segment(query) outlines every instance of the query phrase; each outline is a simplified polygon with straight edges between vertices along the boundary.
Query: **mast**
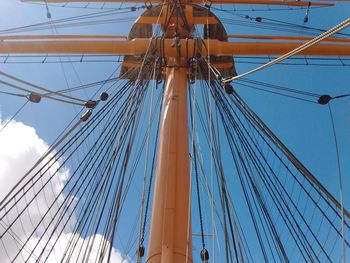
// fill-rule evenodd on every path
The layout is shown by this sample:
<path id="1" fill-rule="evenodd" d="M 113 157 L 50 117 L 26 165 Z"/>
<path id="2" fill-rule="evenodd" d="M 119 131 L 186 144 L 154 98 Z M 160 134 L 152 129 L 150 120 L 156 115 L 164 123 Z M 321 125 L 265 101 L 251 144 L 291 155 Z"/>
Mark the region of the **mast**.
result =
<path id="1" fill-rule="evenodd" d="M 187 98 L 187 70 L 185 62 L 170 58 L 166 67 L 166 81 L 162 112 L 160 134 L 160 140 L 158 154 L 158 160 L 152 212 L 151 228 L 150 233 L 147 260 L 148 263 L 157 262 L 192 262 L 192 253 L 190 209 L 189 205 L 190 193 L 190 175 L 189 166 L 188 133 Z"/>
<path id="2" fill-rule="evenodd" d="M 152 209 L 151 224 L 148 248 L 147 263 L 179 263 L 192 262 L 192 239 L 190 205 L 190 178 L 188 140 L 188 128 L 187 89 L 189 64 L 186 57 L 181 57 L 181 46 L 179 43 L 180 39 L 185 39 L 192 38 L 193 23 L 190 19 L 193 15 L 192 8 L 188 9 L 175 0 L 170 3 L 167 8 L 171 14 L 165 22 L 163 28 L 165 38 L 173 39 L 172 47 L 176 50 L 176 57 L 173 56 L 165 58 L 166 63 L 165 68 L 165 89 L 160 127 L 160 136 L 153 203 Z M 190 15 L 184 16 L 185 8 Z"/>

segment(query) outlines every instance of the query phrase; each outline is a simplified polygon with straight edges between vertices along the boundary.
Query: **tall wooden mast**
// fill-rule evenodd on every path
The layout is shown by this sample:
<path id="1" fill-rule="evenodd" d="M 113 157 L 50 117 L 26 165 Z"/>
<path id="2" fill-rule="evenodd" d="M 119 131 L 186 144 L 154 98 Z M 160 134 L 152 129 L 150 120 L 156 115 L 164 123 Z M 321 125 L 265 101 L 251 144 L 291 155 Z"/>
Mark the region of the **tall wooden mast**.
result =
<path id="1" fill-rule="evenodd" d="M 181 47 L 179 43 L 179 39 L 192 38 L 193 22 L 188 18 L 192 17 L 192 14 L 187 15 L 187 20 L 184 15 L 185 11 L 184 5 L 180 5 L 178 1 L 174 1 L 167 6 L 168 19 L 165 19 L 163 29 L 165 38 L 172 38 L 174 42 L 172 44 L 177 51 L 175 57 L 165 57 L 166 66 L 164 75 L 165 81 L 165 90 L 163 102 L 160 129 L 160 139 L 158 151 L 158 161 L 156 173 L 156 177 L 151 220 L 151 225 L 148 248 L 148 253 L 146 262 L 155 263 L 192 262 L 192 242 L 190 204 L 190 178 L 188 140 L 188 121 L 187 100 L 188 64 L 187 58 L 182 58 L 180 53 Z M 161 10 L 160 15 L 163 15 Z"/>
<path id="2" fill-rule="evenodd" d="M 151 226 L 148 248 L 147 262 L 192 262 L 191 237 L 189 200 L 190 182 L 188 140 L 187 103 L 187 69 L 185 64 L 171 57 L 168 62 L 166 70 L 166 82 L 161 121 L 160 138 L 155 188 L 153 202 Z"/>

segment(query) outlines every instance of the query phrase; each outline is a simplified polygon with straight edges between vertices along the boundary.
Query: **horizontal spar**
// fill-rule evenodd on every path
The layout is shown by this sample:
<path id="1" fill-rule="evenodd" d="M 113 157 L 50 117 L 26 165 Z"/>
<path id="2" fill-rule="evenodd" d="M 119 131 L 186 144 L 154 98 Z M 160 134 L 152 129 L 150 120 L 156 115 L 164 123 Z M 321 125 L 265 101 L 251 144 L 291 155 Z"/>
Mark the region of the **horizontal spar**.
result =
<path id="1" fill-rule="evenodd" d="M 103 37 L 96 39 L 79 39 L 79 37 L 72 37 L 73 40 L 66 38 L 41 40 L 39 36 L 38 40 L 30 40 L 22 39 L 19 35 L 17 39 L 3 40 L 7 37 L 2 37 L 2 41 L 0 41 L 0 53 L 5 54 L 73 54 L 120 55 L 133 55 L 138 56 L 146 54 L 148 51 L 157 52 L 160 56 L 171 57 L 192 57 L 195 53 L 199 53 L 203 56 L 211 55 L 216 56 L 243 56 L 252 55 L 256 56 L 277 55 L 282 55 L 300 46 L 303 43 L 296 43 L 280 42 L 276 43 L 266 42 L 227 42 L 215 40 L 187 39 L 181 39 L 176 45 L 173 39 L 149 39 L 117 40 L 107 39 Z M 307 56 L 350 56 L 350 44 L 333 44 L 317 44 L 299 53 L 298 55 Z M 211 47 L 208 51 L 206 47 Z"/>
<path id="2" fill-rule="evenodd" d="M 285 54 L 294 49 L 302 45 L 304 43 L 296 43 L 280 42 L 276 43 L 266 42 L 224 42 L 212 40 L 214 42 L 209 44 L 210 48 L 210 54 L 218 56 L 226 56 L 231 55 L 235 56 L 246 55 L 254 55 L 258 56 L 267 55 L 281 55 Z M 305 56 L 350 56 L 350 45 L 334 44 L 316 44 L 298 53 L 298 55 Z"/>
<path id="3" fill-rule="evenodd" d="M 292 36 L 286 36 L 258 35 L 227 35 L 228 38 L 237 39 L 250 39 L 269 40 L 279 40 L 298 41 L 298 42 L 305 41 L 309 41 L 313 39 L 313 37 L 306 37 L 296 36 L 298 37 Z M 342 43 L 350 43 L 350 39 L 338 38 L 327 38 L 321 41 L 325 42 Z"/>
<path id="4" fill-rule="evenodd" d="M 292 1 L 264 0 L 216 0 L 211 2 L 214 4 L 241 4 L 264 5 L 277 5 L 298 6 L 330 6 L 334 4 L 323 2 L 318 2 L 296 1 Z M 145 3 L 145 0 L 21 0 L 24 2 L 39 2 L 56 3 L 79 2 L 100 2 L 102 3 L 107 2 L 114 3 L 112 2 L 118 3 L 122 2 L 123 3 Z M 202 0 L 183 0 L 179 2 L 186 4 L 190 3 L 195 4 L 203 4 L 206 2 Z M 152 0 L 151 2 L 155 4 L 160 4 L 170 2 L 172 1 Z"/>

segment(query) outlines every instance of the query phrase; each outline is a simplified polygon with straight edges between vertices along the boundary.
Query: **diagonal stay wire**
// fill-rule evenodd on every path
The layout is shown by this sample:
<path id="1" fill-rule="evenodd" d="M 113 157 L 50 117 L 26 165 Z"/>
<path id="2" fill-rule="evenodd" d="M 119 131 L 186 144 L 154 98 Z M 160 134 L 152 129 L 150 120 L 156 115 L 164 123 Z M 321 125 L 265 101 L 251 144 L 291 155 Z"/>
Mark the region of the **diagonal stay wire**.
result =
<path id="1" fill-rule="evenodd" d="M 83 134 L 89 126 L 87 125 L 85 125 L 82 129 L 71 138 L 71 140 L 76 140 L 77 136 L 79 136 Z M 61 151 L 68 147 L 71 147 L 72 143 L 71 145 L 70 142 L 68 142 L 62 147 Z M 90 123 L 96 122 L 97 118 L 95 115 L 91 120 Z M 4 205 L 2 205 L 1 210 L 7 205 L 10 201 L 6 201 L 8 202 Z M 58 152 L 51 158 L 54 159 L 57 157 L 58 153 Z M 22 190 L 23 190 L 25 185 L 20 189 L 19 190 L 16 195 Z M 43 167 L 37 172 L 38 174 L 43 168 Z M 107 105 L 103 108 L 107 108 L 108 104 Z M 46 163 L 48 163 L 52 160 L 48 160 L 48 162 Z M 111 103 L 110 101 L 109 105 Z M 104 109 L 101 110 L 104 111 Z M 57 144 L 57 143 L 58 142 L 54 143 Z M 61 138 L 60 140 L 62 140 Z M 33 169 L 34 171 L 34 168 Z M 4 203 L 4 200 L 3 201 Z"/>
<path id="2" fill-rule="evenodd" d="M 56 149 L 70 134 L 80 125 L 82 121 L 80 120 L 75 123 L 75 124 L 64 136 L 53 145 L 45 152 L 28 172 L 16 183 L 3 199 L 0 203 L 0 208 L 1 210 L 8 204 L 10 200 L 7 200 L 14 190 L 22 183 L 37 166 Z"/>
<path id="3" fill-rule="evenodd" d="M 61 190 L 60 195 L 64 190 L 63 188 L 62 191 Z M 64 204 L 63 202 L 62 206 Z M 64 165 L 63 163 L 62 165 Z M 69 178 L 69 180 L 70 180 L 70 179 Z M 64 186 L 64 188 L 65 188 L 65 187 Z M 58 198 L 58 197 L 57 196 L 57 198 Z"/>
<path id="4" fill-rule="evenodd" d="M 37 93 L 35 91 L 35 93 L 30 90 L 20 87 L 11 83 L 0 80 L 0 83 L 10 87 L 13 88 L 24 91 L 28 92 L 30 94 L 34 94 L 32 93 L 39 95 L 39 96 L 54 100 L 66 103 L 82 106 L 84 106 L 84 104 L 75 102 L 74 101 L 70 101 L 56 98 L 55 97 L 47 96 L 43 94 Z"/>
<path id="5" fill-rule="evenodd" d="M 270 171 L 274 174 L 272 170 L 271 171 L 271 167 L 270 166 Z M 251 154 L 252 153 L 255 151 L 251 150 Z M 249 144 L 245 144 L 248 146 L 249 146 Z M 313 234 L 314 238 L 316 238 L 315 235 L 314 236 Z M 310 228 L 311 232 L 312 232 L 312 231 Z M 299 213 L 301 216 L 300 212 Z M 321 244 L 320 246 L 322 247 Z M 269 178 L 268 176 L 267 178 Z M 274 189 L 273 187 L 272 189 Z M 265 170 L 265 172 L 266 172 L 266 171 Z M 275 174 L 275 176 L 276 176 L 276 175 Z M 306 223 L 306 222 L 305 221 L 305 223 Z"/>
<path id="6" fill-rule="evenodd" d="M 271 66 L 280 62 L 290 57 L 295 55 L 308 48 L 329 37 L 338 32 L 342 30 L 350 25 L 350 17 L 339 24 L 322 34 L 307 42 L 287 53 L 261 66 L 242 74 L 232 77 L 226 78 L 222 80 L 225 83 L 238 79 L 256 72 Z"/>
<path id="7" fill-rule="evenodd" d="M 64 190 L 63 188 L 62 192 Z M 63 165 L 63 164 L 62 163 L 62 165 Z M 34 233 L 34 232 L 33 231 L 33 233 Z"/>
<path id="8" fill-rule="evenodd" d="M 81 100 L 81 99 L 69 96 L 51 91 L 51 90 L 44 88 L 29 82 L 13 76 L 1 71 L 0 70 L 0 75 L 4 76 L 8 78 L 16 81 L 21 83 L 32 87 L 38 89 L 42 91 L 48 92 L 52 95 L 55 95 L 63 97 L 69 99 L 82 102 L 85 102 L 85 100 Z M 53 97 L 49 97 L 47 98 L 51 98 Z M 24 90 L 27 91 L 29 90 Z"/>
<path id="9" fill-rule="evenodd" d="M 229 98 L 234 104 L 243 106 L 247 112 L 248 112 L 252 119 L 252 121 L 256 123 L 258 128 L 275 143 L 278 147 L 287 157 L 302 173 L 314 185 L 329 198 L 330 202 L 331 201 L 339 210 L 341 206 L 336 199 L 307 169 L 286 147 L 273 133 L 262 121 L 248 106 L 234 90 L 232 98 L 231 95 Z M 345 210 L 344 212 L 346 216 L 350 219 L 350 213 Z"/>
<path id="10" fill-rule="evenodd" d="M 24 108 L 28 103 L 29 101 L 27 100 L 14 114 L 9 120 L 7 120 L 5 124 L 1 124 L 2 128 L 1 126 L 0 133 L 11 123 L 9 122 L 12 122 Z M 0 206 L 1 208 L 1 204 L 0 202 Z"/>
<path id="11" fill-rule="evenodd" d="M 62 139 L 65 135 L 68 132 L 62 132 L 62 133 L 59 138 L 55 141 L 53 145 L 56 145 L 58 141 L 62 141 Z M 5 198 L 1 201 L 0 206 L 1 211 L 10 201 L 6 201 L 8 202 L 4 205 L 3 205 L 5 201 Z M 82 134 L 89 126 L 86 125 L 81 129 L 79 134 Z M 97 116 L 93 116 L 90 123 L 96 122 Z M 103 109 L 105 109 L 107 108 L 109 104 L 111 104 L 113 100 L 112 100 L 106 104 Z M 70 143 L 66 143 L 63 147 L 62 149 L 64 149 Z M 75 134 L 72 139 L 76 138 L 76 137 L 80 135 L 76 134 Z M 16 196 L 21 190 L 22 190 L 24 186 L 17 192 Z M 55 158 L 56 156 L 56 155 L 52 157 Z M 14 190 L 13 188 L 11 191 Z M 73 119 L 72 123 L 74 121 Z M 43 168 L 44 167 L 40 168 L 43 169 Z M 41 170 L 37 171 L 40 172 L 40 171 Z M 60 138 L 61 136 L 61 140 Z"/>

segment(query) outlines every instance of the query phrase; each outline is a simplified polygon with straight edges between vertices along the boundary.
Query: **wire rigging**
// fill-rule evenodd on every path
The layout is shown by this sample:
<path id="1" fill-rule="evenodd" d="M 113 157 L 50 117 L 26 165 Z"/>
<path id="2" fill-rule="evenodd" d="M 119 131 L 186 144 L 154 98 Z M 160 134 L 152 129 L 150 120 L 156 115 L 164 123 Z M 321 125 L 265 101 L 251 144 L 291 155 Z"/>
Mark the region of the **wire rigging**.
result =
<path id="1" fill-rule="evenodd" d="M 130 18 L 109 19 L 95 20 L 81 22 L 88 19 L 97 18 L 104 18 L 110 16 L 122 14 L 137 11 L 133 9 L 125 10 L 122 9 L 122 11 L 116 10 L 112 10 L 102 11 L 79 15 L 61 19 L 52 20 L 45 22 L 38 23 L 34 24 L 11 28 L 3 30 L 0 30 L 0 34 L 18 33 L 23 32 L 30 32 L 34 31 L 50 29 L 53 22 L 57 28 L 68 27 L 74 26 L 89 25 L 94 23 L 100 23 L 117 21 L 130 20 Z M 136 9 L 140 9 L 144 7 L 140 7 Z M 78 20 L 80 22 L 74 22 Z"/>
<path id="2" fill-rule="evenodd" d="M 344 212 L 344 208 L 343 199 L 344 201 L 343 192 L 343 182 L 341 170 L 340 159 L 338 146 L 338 142 L 336 132 L 333 114 L 331 107 L 331 104 L 328 104 L 329 113 L 331 121 L 331 123 L 333 134 L 335 145 L 336 153 L 337 165 L 339 181 L 339 188 L 341 216 L 341 223 L 342 243 L 342 262 L 346 262 L 346 246 L 345 235 Z M 337 96 L 339 97 L 343 97 L 347 95 L 342 95 L 344 96 Z"/>
<path id="3" fill-rule="evenodd" d="M 279 141 L 275 141 L 271 136 L 263 137 L 267 133 L 258 130 L 267 128 L 263 126 L 259 127 L 258 123 L 254 124 L 256 117 L 252 118 L 244 110 L 239 104 L 234 103 L 249 123 L 249 129 L 245 127 L 238 113 L 234 113 L 230 100 L 226 99 L 219 81 L 207 82 L 208 88 L 212 91 L 212 95 L 223 118 L 222 123 L 225 128 L 226 134 L 233 151 L 232 156 L 239 156 L 235 163 L 236 172 L 242 175 L 241 180 L 242 188 L 246 183 L 248 187 L 243 188 L 246 193 L 246 200 L 251 208 L 251 215 L 255 222 L 255 226 L 261 249 L 266 261 L 274 260 L 288 262 L 291 258 L 291 251 L 284 244 L 289 238 L 293 239 L 301 257 L 312 262 L 318 261 L 321 254 L 329 261 L 334 255 L 333 246 L 326 242 L 330 233 L 334 232 L 337 236 L 342 237 L 341 231 L 335 224 L 333 216 L 340 218 L 341 213 L 331 205 L 336 200 L 329 196 L 314 179 L 306 180 L 310 174 L 303 178 L 304 168 L 295 161 L 294 173 L 287 164 L 293 160 L 287 155 L 282 158 L 284 149 Z M 262 142 L 267 144 L 270 150 L 276 157 L 273 161 L 279 160 L 284 168 L 286 175 L 290 174 L 294 179 L 289 179 L 285 176 L 284 182 L 278 177 L 281 172 L 277 172 L 277 167 L 271 163 L 272 159 L 265 154 L 256 141 L 258 137 L 264 138 Z M 286 240 L 275 220 L 278 213 L 282 218 L 285 226 L 289 234 Z M 323 226 L 328 234 L 326 238 L 322 238 L 321 224 L 313 225 L 317 213 L 324 223 L 329 224 Z M 253 84 L 261 85 L 278 90 L 278 89 L 299 94 L 297 90 L 257 82 Z M 319 94 L 300 91 L 300 95 L 318 98 Z M 294 190 L 295 184 L 293 180 L 295 180 L 299 188 L 297 197 Z M 219 149 L 214 145 L 216 159 L 221 159 L 217 153 Z M 217 174 L 221 174 L 219 162 L 216 164 Z M 312 213 L 307 213 L 306 207 L 309 207 L 313 205 Z M 305 233 L 300 226 L 304 226 L 309 230 Z M 293 186 L 291 190 L 287 189 L 288 182 Z M 307 195 L 307 202 L 299 197 Z M 232 125 L 233 116 L 238 116 Z M 270 144 L 275 144 L 275 151 Z M 243 174 L 246 174 L 248 179 L 244 179 Z M 314 184 L 322 189 L 317 190 Z M 256 179 L 258 174 L 262 179 Z M 252 131 L 257 134 L 249 135 Z M 221 191 L 225 197 L 225 190 Z M 234 236 L 231 231 L 232 241 Z M 283 151 L 278 153 L 279 148 Z M 277 211 L 272 209 L 276 206 Z M 229 139 L 232 135 L 234 139 Z M 282 169 L 280 164 L 278 169 Z M 271 199 L 266 198 L 271 195 Z"/>
<path id="4" fill-rule="evenodd" d="M 71 145 L 72 145 L 72 144 L 71 143 Z M 63 211 L 62 210 L 62 212 L 63 212 Z"/>
<path id="5" fill-rule="evenodd" d="M 271 66 L 280 62 L 288 58 L 297 54 L 303 50 L 321 41 L 326 38 L 331 36 L 337 32 L 342 30 L 350 25 L 350 19 L 347 19 L 342 22 L 324 33 L 305 43 L 291 51 L 265 64 L 261 66 L 247 72 L 234 77 L 228 78 L 221 80 L 225 83 L 238 79 L 256 72 Z"/>

